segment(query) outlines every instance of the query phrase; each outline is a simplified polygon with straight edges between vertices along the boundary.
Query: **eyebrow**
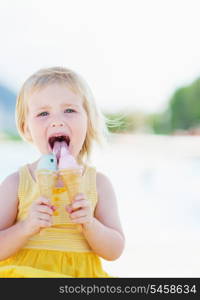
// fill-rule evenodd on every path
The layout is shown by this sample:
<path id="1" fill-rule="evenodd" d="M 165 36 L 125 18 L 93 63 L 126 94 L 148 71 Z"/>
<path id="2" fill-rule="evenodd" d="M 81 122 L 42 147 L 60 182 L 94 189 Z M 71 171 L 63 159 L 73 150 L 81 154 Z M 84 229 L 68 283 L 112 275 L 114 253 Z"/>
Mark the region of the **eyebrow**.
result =
<path id="1" fill-rule="evenodd" d="M 40 107 L 39 107 L 34 110 L 37 111 L 42 110 L 49 109 L 52 107 L 48 105 Z M 78 108 L 80 106 L 72 103 L 70 104 L 64 103 L 60 105 L 62 106 L 61 107 L 73 106 Z"/>

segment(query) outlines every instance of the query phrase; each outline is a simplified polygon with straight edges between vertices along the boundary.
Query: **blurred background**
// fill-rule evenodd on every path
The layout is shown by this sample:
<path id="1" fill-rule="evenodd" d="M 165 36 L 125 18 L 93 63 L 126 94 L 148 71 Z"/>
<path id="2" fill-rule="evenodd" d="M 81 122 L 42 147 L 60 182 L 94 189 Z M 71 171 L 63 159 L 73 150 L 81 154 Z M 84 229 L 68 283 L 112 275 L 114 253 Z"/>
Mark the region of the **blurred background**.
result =
<path id="1" fill-rule="evenodd" d="M 200 4 L 199 0 L 170 0 L 166 1 L 154 0 L 83 0 L 25 0 L 5 0 L 0 2 L 0 152 L 1 159 L 0 181 L 16 170 L 23 164 L 30 163 L 39 157 L 37 149 L 21 140 L 16 129 L 14 116 L 16 96 L 23 82 L 34 72 L 43 67 L 62 66 L 71 68 L 83 76 L 93 91 L 97 104 L 108 119 L 118 121 L 116 126 L 108 126 L 110 135 L 104 148 L 95 147 L 92 158 L 93 164 L 110 178 L 116 192 L 121 220 L 126 237 L 126 247 L 122 256 L 114 262 L 103 261 L 105 268 L 111 275 L 122 277 L 200 277 L 200 148 L 200 43 L 199 36 L 200 20 L 199 16 Z"/>

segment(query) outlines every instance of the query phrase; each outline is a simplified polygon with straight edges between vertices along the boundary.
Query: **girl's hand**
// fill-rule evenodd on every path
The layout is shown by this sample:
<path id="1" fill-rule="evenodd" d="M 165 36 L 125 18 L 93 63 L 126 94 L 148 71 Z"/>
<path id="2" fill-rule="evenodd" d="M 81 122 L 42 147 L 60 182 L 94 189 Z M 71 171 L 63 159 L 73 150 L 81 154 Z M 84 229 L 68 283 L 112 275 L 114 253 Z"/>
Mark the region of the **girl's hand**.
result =
<path id="1" fill-rule="evenodd" d="M 39 197 L 31 206 L 27 217 L 23 222 L 24 228 L 27 234 L 32 236 L 33 235 L 37 233 L 43 228 L 52 226 L 52 215 L 55 208 L 50 204 L 50 200 L 46 198 L 42 197 Z"/>
<path id="2" fill-rule="evenodd" d="M 73 223 L 84 224 L 82 225 L 90 223 L 93 221 L 93 215 L 91 206 L 89 201 L 86 199 L 84 194 L 77 194 L 71 205 L 67 206 L 66 207 L 67 212 L 68 212 Z"/>

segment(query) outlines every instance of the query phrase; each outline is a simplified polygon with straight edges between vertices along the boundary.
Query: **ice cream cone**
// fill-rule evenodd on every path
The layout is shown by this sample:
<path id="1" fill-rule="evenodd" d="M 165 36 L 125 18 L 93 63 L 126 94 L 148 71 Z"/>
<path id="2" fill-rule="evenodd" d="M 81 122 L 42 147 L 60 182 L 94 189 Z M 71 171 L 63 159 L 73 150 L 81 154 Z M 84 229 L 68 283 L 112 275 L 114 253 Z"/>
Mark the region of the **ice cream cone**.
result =
<path id="1" fill-rule="evenodd" d="M 56 184 L 57 176 L 56 172 L 53 172 L 49 170 L 45 169 L 41 169 L 36 171 L 36 175 L 37 181 L 39 185 L 39 188 L 41 196 L 43 196 L 49 199 L 51 199 L 52 195 L 52 190 Z"/>
<path id="2" fill-rule="evenodd" d="M 80 169 L 61 169 L 59 172 L 59 176 L 60 176 L 64 184 L 67 188 L 67 189 L 69 196 L 69 204 L 71 204 L 76 194 L 80 193 L 81 191 L 81 180 L 82 170 Z"/>
<path id="3" fill-rule="evenodd" d="M 77 168 L 75 169 L 63 169 L 59 170 L 59 175 L 61 178 L 65 186 L 66 186 L 69 198 L 69 203 L 68 201 L 67 205 L 70 205 L 77 194 L 81 192 L 81 182 L 82 170 L 81 168 Z M 78 223 L 77 228 L 80 231 L 82 231 L 82 225 Z"/>

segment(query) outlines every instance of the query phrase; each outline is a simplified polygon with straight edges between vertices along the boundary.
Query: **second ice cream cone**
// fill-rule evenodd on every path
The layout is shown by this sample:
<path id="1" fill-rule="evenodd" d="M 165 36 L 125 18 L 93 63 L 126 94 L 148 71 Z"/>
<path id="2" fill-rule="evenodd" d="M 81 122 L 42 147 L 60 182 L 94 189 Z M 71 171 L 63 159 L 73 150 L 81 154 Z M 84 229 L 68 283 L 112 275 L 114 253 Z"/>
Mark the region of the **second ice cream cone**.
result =
<path id="1" fill-rule="evenodd" d="M 59 171 L 59 175 L 61 178 L 64 184 L 67 188 L 67 189 L 69 196 L 69 204 L 71 204 L 76 194 L 80 193 L 81 185 L 81 180 L 82 170 L 80 169 L 63 169 Z"/>
<path id="2" fill-rule="evenodd" d="M 67 205 L 70 205 L 77 194 L 81 192 L 81 182 L 82 170 L 81 168 L 77 169 L 62 169 L 59 171 L 59 175 L 61 178 L 65 186 L 66 186 L 69 198 L 69 203 L 68 201 Z M 82 231 L 82 227 L 81 224 L 76 226 L 79 231 Z"/>

